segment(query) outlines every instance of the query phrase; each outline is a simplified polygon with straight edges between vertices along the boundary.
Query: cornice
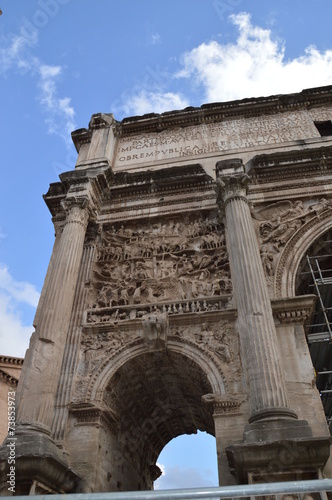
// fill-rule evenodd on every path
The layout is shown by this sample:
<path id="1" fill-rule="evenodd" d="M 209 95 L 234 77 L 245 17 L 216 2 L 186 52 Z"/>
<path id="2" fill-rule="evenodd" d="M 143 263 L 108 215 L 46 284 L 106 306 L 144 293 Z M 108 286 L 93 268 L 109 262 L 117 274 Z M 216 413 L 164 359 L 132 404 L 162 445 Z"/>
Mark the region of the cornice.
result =
<path id="1" fill-rule="evenodd" d="M 208 175 L 200 164 L 194 164 L 178 167 L 178 166 L 156 170 L 155 171 L 147 170 L 133 173 L 123 172 L 115 174 L 110 189 L 105 195 L 105 200 L 109 199 L 116 200 L 132 199 L 158 197 L 162 195 L 167 195 L 179 193 L 187 193 L 191 192 L 193 188 L 200 190 L 205 189 L 209 189 L 214 180 Z"/>
<path id="2" fill-rule="evenodd" d="M 0 379 L 5 381 L 9 384 L 14 387 L 17 387 L 18 383 L 18 379 L 12 375 L 10 375 L 6 372 L 0 368 Z"/>
<path id="3" fill-rule="evenodd" d="M 316 180 L 320 176 L 326 176 L 329 172 L 332 173 L 332 146 L 315 148 L 277 152 L 269 154 L 257 155 L 246 165 L 248 172 L 255 184 L 264 184 L 278 181 L 278 185 L 282 180 L 300 179 L 302 180 L 315 176 Z"/>
<path id="4" fill-rule="evenodd" d="M 317 297 L 312 294 L 310 295 L 299 296 L 288 298 L 283 298 L 273 299 L 271 303 L 274 316 L 279 320 L 281 324 L 294 323 L 303 323 L 308 320 L 313 312 Z"/>
<path id="5" fill-rule="evenodd" d="M 60 174 L 60 182 L 50 184 L 49 190 L 43 197 L 53 217 L 59 216 L 63 211 L 62 202 L 66 197 L 69 194 L 79 197 L 84 195 L 85 192 L 89 192 L 92 203 L 95 207 L 99 207 L 101 201 L 105 191 L 108 189 L 112 181 L 113 173 L 109 167 L 103 167 L 96 169 L 97 168 L 86 169 L 81 171 L 77 170 L 70 171 Z"/>
<path id="6" fill-rule="evenodd" d="M 89 125 L 89 129 L 83 128 L 79 129 L 72 132 L 71 136 L 77 152 L 79 152 L 81 145 L 86 143 L 90 143 L 92 138 L 92 132 L 97 129 L 115 127 L 116 122 L 112 114 L 97 113 L 92 115 Z"/>
<path id="7" fill-rule="evenodd" d="M 125 118 L 120 122 L 116 122 L 115 128 L 117 136 L 121 137 L 136 133 L 148 132 L 159 132 L 166 129 L 190 126 L 223 121 L 225 119 L 239 117 L 248 117 L 272 114 L 298 109 L 309 109 L 321 105 L 328 104 L 332 104 L 332 86 L 327 86 L 310 89 L 306 89 L 299 93 L 255 98 L 250 98 L 220 103 L 205 104 L 200 107 L 189 107 L 182 110 L 171 111 L 160 114 L 153 113 L 140 116 L 136 116 Z"/>
<path id="8" fill-rule="evenodd" d="M 4 363 L 14 365 L 18 365 L 22 366 L 23 364 L 24 358 L 12 357 L 8 356 L 0 355 L 0 363 Z"/>

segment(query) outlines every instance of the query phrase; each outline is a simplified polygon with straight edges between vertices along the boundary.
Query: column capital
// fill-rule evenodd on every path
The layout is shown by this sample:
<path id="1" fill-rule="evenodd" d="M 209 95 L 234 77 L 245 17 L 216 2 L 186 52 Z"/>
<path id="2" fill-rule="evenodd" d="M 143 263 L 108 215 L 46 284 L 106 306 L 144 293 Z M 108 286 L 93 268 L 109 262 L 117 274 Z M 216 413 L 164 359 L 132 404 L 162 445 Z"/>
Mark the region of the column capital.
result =
<path id="1" fill-rule="evenodd" d="M 238 199 L 240 198 L 247 202 L 248 202 L 246 195 L 247 195 L 247 189 L 250 178 L 248 174 L 243 172 L 241 173 L 237 173 L 226 175 L 222 175 L 216 178 L 217 204 L 220 206 L 225 206 L 226 203 L 232 199 L 236 198 Z"/>
<path id="2" fill-rule="evenodd" d="M 64 210 L 66 214 L 66 220 L 65 224 L 72 223 L 76 223 L 80 224 L 85 227 L 87 226 L 92 210 L 90 201 L 87 195 L 82 197 L 70 197 L 65 199 L 61 201 L 61 205 Z"/>
<path id="3" fill-rule="evenodd" d="M 231 199 L 236 198 L 242 198 L 247 201 L 246 194 L 247 196 L 247 188 L 250 178 L 245 171 L 242 159 L 236 158 L 235 159 L 223 160 L 216 163 L 216 182 L 217 204 L 222 207 Z"/>

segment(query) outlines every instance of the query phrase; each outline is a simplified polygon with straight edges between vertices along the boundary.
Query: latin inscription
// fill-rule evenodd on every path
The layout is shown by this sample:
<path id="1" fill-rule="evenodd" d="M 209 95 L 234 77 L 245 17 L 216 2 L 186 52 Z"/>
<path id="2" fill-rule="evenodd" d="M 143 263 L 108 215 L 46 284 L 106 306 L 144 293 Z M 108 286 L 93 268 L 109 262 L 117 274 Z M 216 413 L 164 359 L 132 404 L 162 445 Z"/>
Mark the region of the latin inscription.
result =
<path id="1" fill-rule="evenodd" d="M 232 119 L 217 123 L 181 128 L 143 135 L 134 135 L 129 138 L 123 138 L 119 140 L 119 146 L 117 152 L 117 166 L 143 162 L 210 154 L 228 150 L 267 145 L 319 136 L 318 132 L 314 125 L 311 117 L 305 110 L 295 112 L 287 112 L 272 116 Z"/>

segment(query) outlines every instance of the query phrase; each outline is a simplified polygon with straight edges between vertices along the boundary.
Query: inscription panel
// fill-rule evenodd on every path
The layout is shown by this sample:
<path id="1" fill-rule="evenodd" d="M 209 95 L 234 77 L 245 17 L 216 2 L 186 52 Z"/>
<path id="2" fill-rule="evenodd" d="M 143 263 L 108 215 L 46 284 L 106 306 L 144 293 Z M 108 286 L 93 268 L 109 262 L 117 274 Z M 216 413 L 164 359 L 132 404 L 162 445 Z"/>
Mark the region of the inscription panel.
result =
<path id="1" fill-rule="evenodd" d="M 120 169 L 127 166 L 176 158 L 181 158 L 205 155 L 211 153 L 216 153 L 228 150 L 268 145 L 320 136 L 309 113 L 303 109 L 295 112 L 286 112 L 271 116 L 229 119 L 219 123 L 205 124 L 163 131 L 158 133 L 138 134 L 119 139 L 116 157 L 116 166 Z"/>

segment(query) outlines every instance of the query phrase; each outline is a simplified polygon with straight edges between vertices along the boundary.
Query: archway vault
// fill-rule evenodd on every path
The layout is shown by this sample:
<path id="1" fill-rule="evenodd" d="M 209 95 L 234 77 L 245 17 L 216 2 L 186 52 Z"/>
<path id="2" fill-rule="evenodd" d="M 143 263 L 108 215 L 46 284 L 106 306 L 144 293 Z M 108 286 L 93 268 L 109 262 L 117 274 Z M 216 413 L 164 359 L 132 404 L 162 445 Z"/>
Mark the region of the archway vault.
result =
<path id="1" fill-rule="evenodd" d="M 161 351 L 142 354 L 132 359 L 120 368 L 109 382 L 104 394 L 104 403 L 111 408 L 119 417 L 119 434 L 125 442 L 125 448 L 131 447 L 137 450 L 144 450 L 143 454 L 151 464 L 155 462 L 161 451 L 170 440 L 182 434 L 191 434 L 201 430 L 214 434 L 213 418 L 208 409 L 201 399 L 203 395 L 211 391 L 211 386 L 206 376 L 197 365 L 177 352 L 171 351 Z"/>
<path id="2" fill-rule="evenodd" d="M 217 360 L 190 342 L 170 341 L 164 349 L 152 350 L 145 344 L 138 344 L 131 346 L 101 367 L 89 391 L 90 403 L 107 408 L 114 419 L 114 424 L 109 428 L 116 440 L 116 447 L 121 455 L 137 463 L 137 469 L 146 471 L 150 467 L 154 467 L 161 450 L 174 438 L 183 434 L 192 434 L 200 430 L 215 436 L 214 422 L 210 406 L 201 397 L 207 394 L 224 395 L 225 391 L 221 370 Z"/>
<path id="3" fill-rule="evenodd" d="M 165 349 L 154 351 L 143 341 L 136 341 L 122 350 L 115 356 L 104 361 L 91 376 L 86 395 L 86 401 L 90 403 L 98 403 L 103 400 L 105 391 L 110 382 L 120 369 L 138 357 L 155 352 L 169 356 L 173 353 L 183 357 L 183 366 L 193 366 L 206 377 L 209 388 L 208 392 L 218 395 L 223 395 L 226 393 L 225 382 L 221 365 L 220 360 L 211 353 L 198 347 L 196 344 L 186 340 L 169 340 Z"/>

